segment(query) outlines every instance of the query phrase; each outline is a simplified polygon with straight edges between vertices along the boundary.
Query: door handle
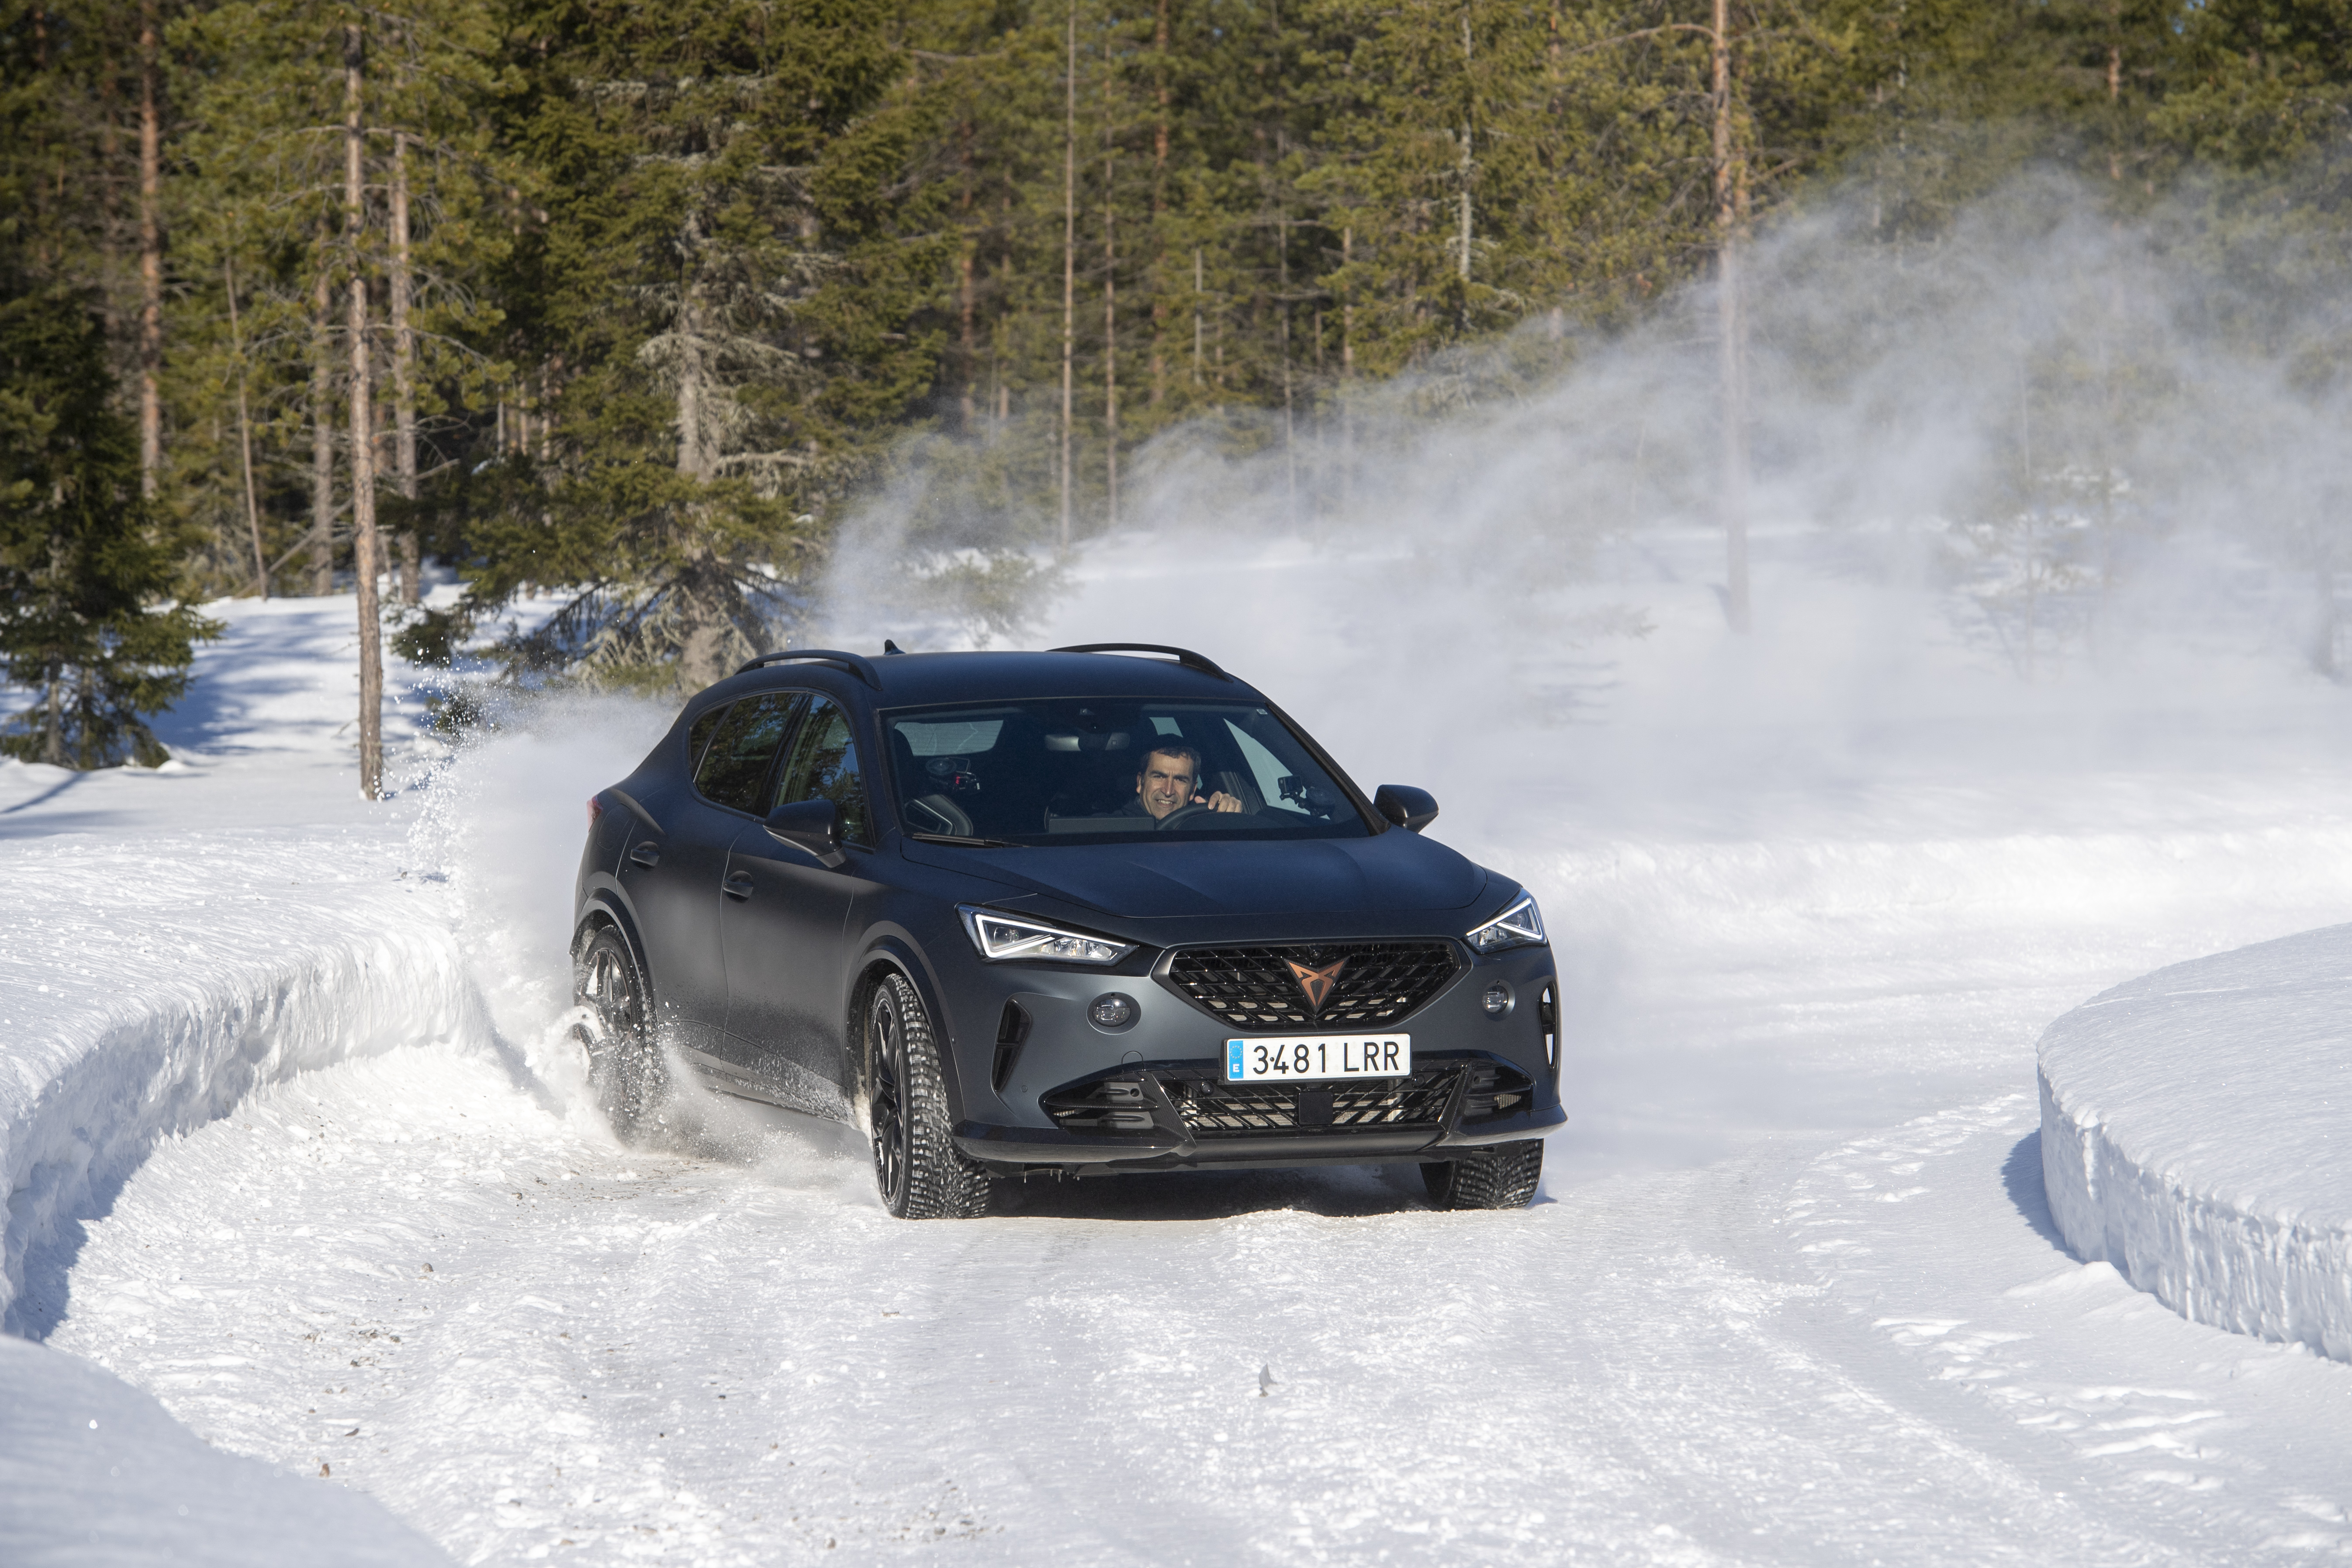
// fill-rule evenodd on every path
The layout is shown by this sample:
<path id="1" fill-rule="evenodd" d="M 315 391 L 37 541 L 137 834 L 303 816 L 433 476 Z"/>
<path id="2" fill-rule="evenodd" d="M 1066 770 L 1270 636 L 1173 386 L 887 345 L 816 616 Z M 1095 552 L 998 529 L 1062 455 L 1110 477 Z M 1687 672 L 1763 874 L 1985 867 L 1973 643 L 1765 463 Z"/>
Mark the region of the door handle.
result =
<path id="1" fill-rule="evenodd" d="M 729 875 L 722 885 L 722 889 L 727 895 L 739 900 L 748 900 L 753 890 L 753 879 L 748 871 L 738 870 Z"/>
<path id="2" fill-rule="evenodd" d="M 656 865 L 660 858 L 660 847 L 648 839 L 635 845 L 629 853 L 629 859 L 637 866 L 650 868 Z"/>

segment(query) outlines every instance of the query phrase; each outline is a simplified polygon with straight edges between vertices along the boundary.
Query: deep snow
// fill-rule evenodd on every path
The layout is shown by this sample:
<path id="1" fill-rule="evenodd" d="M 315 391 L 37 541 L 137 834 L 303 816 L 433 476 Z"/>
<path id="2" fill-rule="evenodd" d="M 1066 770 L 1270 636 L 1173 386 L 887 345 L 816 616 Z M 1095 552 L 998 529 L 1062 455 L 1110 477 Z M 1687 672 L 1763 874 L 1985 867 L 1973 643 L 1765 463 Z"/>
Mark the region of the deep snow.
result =
<path id="1" fill-rule="evenodd" d="M 2112 1263 L 2129 1280 L 2192 1319 L 2352 1361 L 2352 925 L 2332 927 L 2169 967 L 2105 992 L 2057 1020 L 2041 1042 L 2039 1074 L 2044 1182 L 2056 1226 L 2078 1257 Z"/>
<path id="2" fill-rule="evenodd" d="M 340 666 L 289 655 L 267 694 L 241 688 L 251 662 L 205 656 L 212 715 L 170 773 L 82 780 L 0 767 L 5 942 L 36 942 L 79 990 L 9 991 L 8 1063 L 28 1087 L 50 1081 L 16 1041 L 95 1037 L 80 1020 L 110 994 L 237 1006 L 225 967 L 383 940 L 420 999 L 457 998 L 388 1052 L 366 1005 L 288 1044 L 222 1053 L 238 1091 L 135 1135 L 48 1252 L 58 1292 L 26 1287 L 24 1327 L 146 1389 L 200 1436 L 278 1465 L 287 1487 L 357 1487 L 464 1562 L 566 1557 L 765 1563 L 945 1550 L 982 1562 L 2205 1562 L 2294 1559 L 2351 1546 L 2352 1368 L 2191 1322 L 2061 1247 L 2035 1178 L 2033 1039 L 2081 998 L 2164 963 L 2340 920 L 2352 866 L 2343 695 L 2258 660 L 2026 689 L 1949 640 L 1887 638 L 1933 606 L 1809 567 L 1796 542 L 1761 552 L 1759 637 L 1728 644 L 1696 571 L 1656 571 L 1548 600 L 1637 598 L 1659 628 L 1641 643 L 1508 647 L 1511 680 L 1464 686 L 1510 620 L 1410 560 L 1333 562 L 1284 548 L 1216 561 L 1144 539 L 1096 552 L 1039 643 L 1135 636 L 1198 645 L 1265 685 L 1365 782 L 1423 782 L 1447 804 L 1436 834 L 1523 877 L 1544 900 L 1568 981 L 1573 1121 L 1549 1147 L 1545 1198 L 1520 1215 L 1432 1215 L 1410 1182 L 1370 1171 L 1158 1177 L 1018 1190 L 990 1221 L 908 1227 L 880 1215 L 856 1149 L 715 1108 L 668 1148 L 620 1151 L 583 1108 L 559 1033 L 563 922 L 583 795 L 624 769 L 666 716 L 619 703 L 561 710 L 381 808 L 350 802 Z M 341 602 L 228 608 L 253 650 L 331 638 Z M 47 1493 L 12 1489 L 0 1508 L 21 1538 L 79 1527 Z M 145 868 L 227 911 L 252 899 L 253 925 L 131 895 Z M 238 827 L 260 826 L 353 895 L 277 891 L 300 876 Z M 1339 613 L 1412 580 L 1415 637 Z M 10 1143 L 49 1137 L 35 1086 L 10 1107 Z"/>

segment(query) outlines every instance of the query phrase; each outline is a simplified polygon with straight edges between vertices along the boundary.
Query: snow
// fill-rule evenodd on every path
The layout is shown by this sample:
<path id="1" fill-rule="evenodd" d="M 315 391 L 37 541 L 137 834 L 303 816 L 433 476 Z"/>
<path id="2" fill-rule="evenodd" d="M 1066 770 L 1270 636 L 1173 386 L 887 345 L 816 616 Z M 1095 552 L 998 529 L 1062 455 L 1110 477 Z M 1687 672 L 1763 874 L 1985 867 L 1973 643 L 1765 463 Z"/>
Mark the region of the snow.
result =
<path id="1" fill-rule="evenodd" d="M 2053 1023 L 2039 1047 L 2042 1153 L 2050 1206 L 2059 1229 L 2077 1256 L 2112 1263 L 2122 1276 L 2189 1319 L 2352 1360 L 2352 925 L 2336 926 L 2168 967 L 2107 991 Z"/>
<path id="2" fill-rule="evenodd" d="M 365 1496 L 212 1447 L 167 1414 L 154 1399 L 78 1357 L 6 1336 L 0 1338 L 0 1560 L 16 1568 L 112 1568 L 168 1563 L 235 1568 L 305 1568 L 320 1563 L 402 1566 L 448 1563 L 444 1552 Z"/>
<path id="3" fill-rule="evenodd" d="M 1218 560 L 1148 537 L 1093 552 L 1037 644 L 1125 637 L 1191 644 L 1260 680 L 1363 781 L 1423 783 L 1446 805 L 1434 835 L 1524 878 L 1543 900 L 1566 979 L 1571 1123 L 1549 1142 L 1543 1196 L 1520 1215 L 1432 1214 L 1409 1172 L 1304 1171 L 1027 1184 L 986 1222 L 906 1226 L 879 1212 L 861 1152 L 822 1128 L 698 1102 L 659 1147 L 617 1148 L 587 1108 L 562 1039 L 566 907 L 586 794 L 625 771 L 667 714 L 626 701 L 559 705 L 426 775 L 430 749 L 400 736 L 390 803 L 352 799 L 342 600 L 215 606 L 243 641 L 205 651 L 170 769 L 84 778 L 0 766 L 0 1071 L 10 1173 L 11 1307 L 0 1412 L 59 1408 L 46 1378 L 119 1376 L 147 1417 L 124 1529 L 177 1530 L 176 1450 L 265 1465 L 282 1495 L 386 1511 L 459 1562 L 863 1562 L 949 1550 L 977 1563 L 2280 1563 L 2352 1548 L 2352 1367 L 2185 1319 L 2060 1241 L 2038 1180 L 2032 1044 L 2053 1017 L 2136 973 L 2340 921 L 2352 866 L 2345 693 L 2250 657 L 2023 688 L 1955 639 L 1889 633 L 1935 616 L 1928 595 L 1823 570 L 1789 540 L 1759 547 L 1759 636 L 1728 651 L 1694 540 L 1661 538 L 1597 587 L 1559 586 L 1499 615 L 1482 587 L 1411 560 L 1234 545 Z M 71 1557 L 89 1528 L 75 1457 L 5 1429 L 0 1558 Z M 1646 640 L 1532 647 L 1512 636 L 1622 599 L 1656 622 Z M 358 1515 L 283 1527 L 327 1558 L 389 1534 Z"/>

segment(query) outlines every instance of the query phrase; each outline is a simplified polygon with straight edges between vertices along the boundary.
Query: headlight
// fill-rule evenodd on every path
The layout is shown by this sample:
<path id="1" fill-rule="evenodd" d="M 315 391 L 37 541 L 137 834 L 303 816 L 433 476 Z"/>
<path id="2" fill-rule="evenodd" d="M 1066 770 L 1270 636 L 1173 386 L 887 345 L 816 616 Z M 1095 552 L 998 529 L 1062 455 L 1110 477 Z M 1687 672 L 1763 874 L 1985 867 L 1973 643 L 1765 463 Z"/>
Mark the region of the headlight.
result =
<path id="1" fill-rule="evenodd" d="M 1135 944 L 1121 943 L 1066 930 L 1036 921 L 970 906 L 959 906 L 959 914 L 981 955 L 991 962 L 1028 960 L 1094 964 L 1113 964 L 1135 950 Z"/>
<path id="2" fill-rule="evenodd" d="M 1532 896 L 1524 893 L 1501 914 L 1468 932 L 1467 940 L 1474 950 L 1485 954 L 1517 947 L 1544 943 L 1547 940 L 1539 911 Z"/>

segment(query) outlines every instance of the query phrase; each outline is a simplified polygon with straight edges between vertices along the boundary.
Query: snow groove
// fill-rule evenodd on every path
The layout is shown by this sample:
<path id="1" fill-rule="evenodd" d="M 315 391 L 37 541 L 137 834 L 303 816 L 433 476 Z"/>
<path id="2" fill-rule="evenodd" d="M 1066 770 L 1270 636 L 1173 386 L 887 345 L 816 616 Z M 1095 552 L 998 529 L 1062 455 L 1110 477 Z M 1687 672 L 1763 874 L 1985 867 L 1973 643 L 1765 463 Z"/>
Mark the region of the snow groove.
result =
<path id="1" fill-rule="evenodd" d="M 2352 925 L 2333 927 L 2167 968 L 2104 994 L 2055 1022 L 2041 1040 L 2039 1077 L 2044 1183 L 2053 1223 L 2079 1258 L 2110 1263 L 2129 1281 L 2189 1319 L 2352 1361 Z"/>
<path id="2" fill-rule="evenodd" d="M 467 975 L 440 890 L 347 840 L 273 844 L 256 835 L 138 841 L 69 839 L 13 855 L 0 928 L 0 1025 L 11 1043 L 0 1088 L 0 1164 L 8 1184 L 0 1302 L 7 1331 L 40 1339 L 58 1321 L 84 1221 L 105 1215 L 121 1185 L 158 1142 L 226 1115 L 256 1089 L 314 1068 L 425 1040 L 493 1042 L 487 1008 Z"/>

